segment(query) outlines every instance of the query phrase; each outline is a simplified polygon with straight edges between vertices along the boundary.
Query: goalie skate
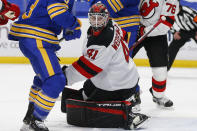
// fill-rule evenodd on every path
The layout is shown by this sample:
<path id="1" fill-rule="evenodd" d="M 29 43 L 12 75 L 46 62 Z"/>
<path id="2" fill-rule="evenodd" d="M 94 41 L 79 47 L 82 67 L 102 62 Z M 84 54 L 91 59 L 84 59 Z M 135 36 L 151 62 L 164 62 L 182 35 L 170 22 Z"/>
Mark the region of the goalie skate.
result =
<path id="1" fill-rule="evenodd" d="M 140 93 L 142 92 L 139 92 L 141 91 L 137 92 L 134 94 L 128 99 L 125 101 L 129 101 L 133 104 L 132 111 L 132 112 L 136 113 L 140 111 L 141 110 L 140 106 L 141 102 Z"/>
<path id="2" fill-rule="evenodd" d="M 140 97 L 141 91 L 140 91 L 134 94 L 134 101 L 132 102 L 136 105 L 133 107 L 132 108 L 132 112 L 136 113 L 137 112 L 141 111 L 140 105 L 141 103 L 141 98 Z"/>
<path id="3" fill-rule="evenodd" d="M 148 121 L 149 118 L 151 118 L 143 114 L 137 113 L 132 113 L 130 114 L 129 115 L 129 129 L 133 130 L 136 129 L 143 127 Z"/>
<path id="4" fill-rule="evenodd" d="M 162 107 L 169 108 L 173 106 L 173 102 L 168 98 L 164 96 L 165 97 L 157 98 L 153 95 L 153 93 L 152 88 L 149 89 L 149 90 L 153 97 L 153 102 L 154 102 L 158 105 Z"/>

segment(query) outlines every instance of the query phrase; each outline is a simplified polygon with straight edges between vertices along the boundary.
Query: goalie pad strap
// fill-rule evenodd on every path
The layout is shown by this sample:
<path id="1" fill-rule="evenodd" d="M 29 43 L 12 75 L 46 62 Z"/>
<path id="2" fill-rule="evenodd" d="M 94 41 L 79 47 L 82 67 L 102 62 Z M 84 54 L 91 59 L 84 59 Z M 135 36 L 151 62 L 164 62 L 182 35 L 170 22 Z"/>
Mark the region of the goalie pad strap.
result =
<path id="1" fill-rule="evenodd" d="M 102 102 L 88 101 L 83 101 L 71 99 L 67 99 L 66 101 L 67 105 L 67 123 L 73 125 L 82 127 L 86 127 L 105 128 L 125 128 L 127 127 L 128 117 L 129 112 L 130 114 L 131 107 L 131 103 L 126 101 L 106 101 Z"/>

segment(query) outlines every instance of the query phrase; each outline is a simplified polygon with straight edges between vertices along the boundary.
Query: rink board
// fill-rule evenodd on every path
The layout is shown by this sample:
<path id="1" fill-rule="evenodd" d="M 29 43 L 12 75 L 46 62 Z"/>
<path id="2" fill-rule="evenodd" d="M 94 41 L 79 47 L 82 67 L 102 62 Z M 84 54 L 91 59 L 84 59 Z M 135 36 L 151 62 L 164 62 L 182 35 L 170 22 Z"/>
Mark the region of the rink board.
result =
<path id="1" fill-rule="evenodd" d="M 8 40 L 7 36 L 11 25 L 11 23 L 7 23 L 9 24 L 0 27 L 0 63 L 12 63 L 25 64 L 30 62 L 23 56 L 23 55 L 20 51 L 17 41 L 12 41 Z M 87 19 L 85 18 L 81 18 L 82 23 L 82 34 L 81 38 L 77 40 L 67 41 L 63 41 L 60 43 L 61 47 L 61 50 L 57 52 L 57 56 L 61 58 L 60 64 L 70 64 L 76 60 L 77 60 L 80 55 L 81 57 L 83 45 L 83 41 L 86 36 L 86 34 L 89 24 Z M 197 45 L 192 39 L 191 41 L 185 44 L 180 50 L 177 57 L 174 65 L 172 66 L 179 67 L 197 67 Z M 143 48 L 138 52 L 138 53 L 135 58 L 135 63 L 139 66 L 149 66 L 146 53 Z M 62 34 L 58 36 L 59 40 L 62 36 Z"/>

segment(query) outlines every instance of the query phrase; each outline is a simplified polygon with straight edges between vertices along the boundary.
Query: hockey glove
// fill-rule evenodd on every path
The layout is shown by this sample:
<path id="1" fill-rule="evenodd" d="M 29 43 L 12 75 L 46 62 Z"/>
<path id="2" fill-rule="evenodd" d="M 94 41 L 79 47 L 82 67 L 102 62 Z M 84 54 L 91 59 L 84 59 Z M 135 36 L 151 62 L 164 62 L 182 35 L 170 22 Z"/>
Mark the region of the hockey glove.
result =
<path id="1" fill-rule="evenodd" d="M 68 40 L 73 40 L 79 38 L 80 38 L 81 34 L 81 28 L 80 30 L 81 26 L 81 21 L 78 19 L 76 19 L 76 21 L 74 25 L 73 26 L 66 29 L 63 29 L 63 37 L 66 39 L 64 40 L 70 41 Z"/>
<path id="2" fill-rule="evenodd" d="M 80 38 L 81 34 L 81 30 L 80 29 L 78 30 L 72 30 L 64 29 L 63 32 L 63 36 L 66 41 L 74 40 L 75 39 Z"/>
<path id="3" fill-rule="evenodd" d="M 138 36 L 139 38 L 144 35 L 145 31 L 145 26 L 141 25 L 138 32 Z"/>
<path id="4" fill-rule="evenodd" d="M 82 23 L 79 19 L 75 18 L 75 23 L 70 27 L 67 28 L 70 30 L 77 30 L 81 29 Z"/>

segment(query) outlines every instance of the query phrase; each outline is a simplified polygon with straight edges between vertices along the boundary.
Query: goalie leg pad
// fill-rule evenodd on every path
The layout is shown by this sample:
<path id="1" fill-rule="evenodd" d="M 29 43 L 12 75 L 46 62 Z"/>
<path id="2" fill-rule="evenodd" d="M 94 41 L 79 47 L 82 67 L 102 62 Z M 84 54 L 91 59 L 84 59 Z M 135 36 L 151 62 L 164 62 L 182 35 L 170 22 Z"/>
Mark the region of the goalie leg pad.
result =
<path id="1" fill-rule="evenodd" d="M 67 105 L 67 122 L 68 124 L 82 127 L 86 127 L 105 128 L 126 128 L 128 125 L 128 116 L 131 110 L 131 103 L 126 101 L 106 101 L 102 102 L 88 101 L 84 101 L 71 99 L 67 99 L 66 101 Z"/>
<path id="2" fill-rule="evenodd" d="M 82 91 L 83 90 L 77 90 L 65 87 L 63 91 L 62 90 L 61 104 L 61 111 L 64 113 L 68 112 L 66 110 L 66 99 L 72 99 L 83 100 Z"/>

